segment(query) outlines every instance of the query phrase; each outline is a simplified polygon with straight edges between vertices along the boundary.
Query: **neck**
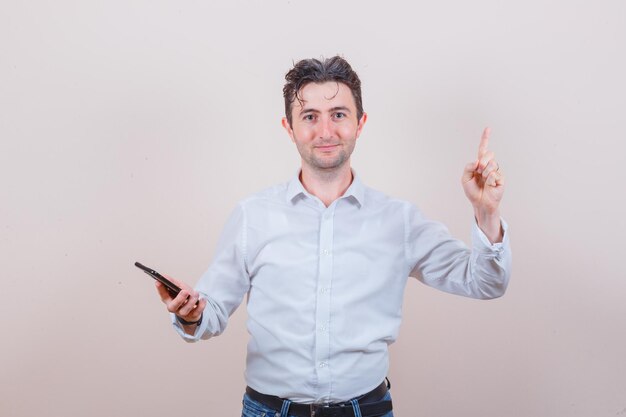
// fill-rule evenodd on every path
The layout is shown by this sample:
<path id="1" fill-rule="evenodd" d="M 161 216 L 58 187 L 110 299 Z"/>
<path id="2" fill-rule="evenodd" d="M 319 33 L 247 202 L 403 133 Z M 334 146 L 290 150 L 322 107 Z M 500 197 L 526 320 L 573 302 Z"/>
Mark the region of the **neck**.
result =
<path id="1" fill-rule="evenodd" d="M 303 165 L 300 176 L 300 180 L 307 192 L 319 198 L 327 207 L 344 194 L 351 184 L 353 179 L 352 172 L 348 163 L 343 166 L 332 170 L 315 170 Z"/>

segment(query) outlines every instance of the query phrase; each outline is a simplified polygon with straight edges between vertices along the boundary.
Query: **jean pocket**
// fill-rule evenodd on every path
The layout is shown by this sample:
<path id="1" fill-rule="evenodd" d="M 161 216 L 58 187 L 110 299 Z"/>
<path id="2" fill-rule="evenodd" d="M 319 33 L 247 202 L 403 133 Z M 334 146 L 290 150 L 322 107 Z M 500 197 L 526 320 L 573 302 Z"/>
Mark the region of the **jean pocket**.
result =
<path id="1" fill-rule="evenodd" d="M 242 417 L 273 417 L 277 414 L 275 411 L 256 401 L 251 399 L 248 395 L 244 395 L 242 403 L 243 404 Z"/>

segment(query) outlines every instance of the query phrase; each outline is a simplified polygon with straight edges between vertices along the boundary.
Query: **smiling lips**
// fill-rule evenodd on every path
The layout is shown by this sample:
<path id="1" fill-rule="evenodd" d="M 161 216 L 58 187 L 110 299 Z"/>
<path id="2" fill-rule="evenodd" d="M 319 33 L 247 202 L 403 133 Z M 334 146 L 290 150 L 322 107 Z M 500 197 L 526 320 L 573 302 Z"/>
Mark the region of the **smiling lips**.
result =
<path id="1" fill-rule="evenodd" d="M 323 145 L 315 146 L 316 149 L 319 149 L 323 151 L 330 150 L 335 149 L 333 148 L 340 146 L 337 144 L 330 144 L 328 145 Z"/>

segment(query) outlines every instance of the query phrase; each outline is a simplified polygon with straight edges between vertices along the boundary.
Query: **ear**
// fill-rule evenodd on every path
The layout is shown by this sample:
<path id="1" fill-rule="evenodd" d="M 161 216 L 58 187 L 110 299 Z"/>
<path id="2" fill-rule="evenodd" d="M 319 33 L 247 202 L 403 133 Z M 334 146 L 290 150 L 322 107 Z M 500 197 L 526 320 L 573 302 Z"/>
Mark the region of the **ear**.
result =
<path id="1" fill-rule="evenodd" d="M 293 142 L 295 142 L 294 137 L 293 130 L 290 125 L 288 119 L 285 117 L 283 117 L 281 121 L 281 123 L 284 129 L 285 129 L 292 141 Z"/>
<path id="2" fill-rule="evenodd" d="M 367 113 L 364 112 L 361 117 L 358 123 L 356 134 L 356 138 L 358 138 L 359 137 L 364 126 L 367 120 Z"/>

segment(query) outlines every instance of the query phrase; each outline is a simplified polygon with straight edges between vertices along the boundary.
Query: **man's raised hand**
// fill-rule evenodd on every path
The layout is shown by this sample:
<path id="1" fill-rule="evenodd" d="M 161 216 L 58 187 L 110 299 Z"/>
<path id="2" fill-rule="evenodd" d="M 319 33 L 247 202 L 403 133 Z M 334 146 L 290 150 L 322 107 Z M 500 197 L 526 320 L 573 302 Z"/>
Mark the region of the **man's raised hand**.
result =
<path id="1" fill-rule="evenodd" d="M 490 128 L 486 127 L 483 132 L 480 142 L 477 159 L 466 165 L 462 178 L 462 184 L 465 194 L 473 206 L 478 225 L 492 242 L 500 241 L 501 237 L 499 206 L 504 192 L 504 177 L 493 152 L 488 149 L 490 133 Z"/>

